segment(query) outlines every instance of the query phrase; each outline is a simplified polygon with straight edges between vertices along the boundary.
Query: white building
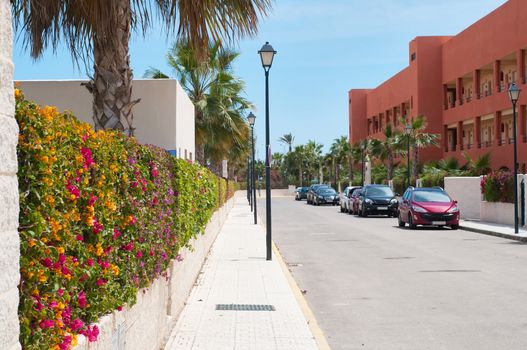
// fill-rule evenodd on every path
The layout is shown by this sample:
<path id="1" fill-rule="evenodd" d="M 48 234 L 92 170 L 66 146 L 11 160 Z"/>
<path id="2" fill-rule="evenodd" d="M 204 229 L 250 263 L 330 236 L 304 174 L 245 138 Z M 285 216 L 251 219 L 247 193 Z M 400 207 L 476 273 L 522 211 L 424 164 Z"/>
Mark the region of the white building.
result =
<path id="1" fill-rule="evenodd" d="M 140 98 L 142 100 L 133 108 L 135 136 L 140 143 L 147 144 L 152 144 L 170 151 L 174 151 L 179 158 L 195 160 L 195 129 L 194 108 L 193 104 L 177 81 L 172 79 L 149 79 L 145 80 L 134 80 L 132 100 Z M 69 110 L 80 120 L 93 125 L 92 96 L 82 84 L 85 80 L 54 80 L 52 81 L 20 81 L 20 87 L 27 99 L 41 105 L 56 106 L 59 111 Z"/>

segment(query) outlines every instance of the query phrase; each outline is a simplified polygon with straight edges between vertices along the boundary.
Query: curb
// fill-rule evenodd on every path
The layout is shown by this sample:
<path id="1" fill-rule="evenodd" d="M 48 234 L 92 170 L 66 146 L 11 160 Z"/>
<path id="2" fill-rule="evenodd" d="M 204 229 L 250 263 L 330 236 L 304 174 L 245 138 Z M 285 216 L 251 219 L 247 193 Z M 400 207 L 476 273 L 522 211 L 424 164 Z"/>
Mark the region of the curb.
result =
<path id="1" fill-rule="evenodd" d="M 278 262 L 281 267 L 284 274 L 304 316 L 317 345 L 320 350 L 331 350 L 326 338 L 316 319 L 314 314 L 307 302 L 294 278 L 288 268 L 276 245 L 273 240 L 272 245 L 273 251 Z"/>
<path id="2" fill-rule="evenodd" d="M 501 233 L 493 231 L 486 230 L 475 228 L 460 225 L 460 229 L 467 231 L 493 236 L 508 239 L 517 241 L 522 242 L 527 242 L 527 237 L 516 236 L 514 235 Z"/>

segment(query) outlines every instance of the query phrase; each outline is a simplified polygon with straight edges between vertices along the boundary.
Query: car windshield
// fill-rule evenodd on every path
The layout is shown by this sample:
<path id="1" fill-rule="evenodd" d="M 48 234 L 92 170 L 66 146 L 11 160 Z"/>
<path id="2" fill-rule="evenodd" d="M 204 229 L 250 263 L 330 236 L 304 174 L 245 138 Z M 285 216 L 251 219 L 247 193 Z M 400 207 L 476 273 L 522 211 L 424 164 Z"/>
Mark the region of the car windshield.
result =
<path id="1" fill-rule="evenodd" d="M 353 197 L 359 196 L 362 191 L 361 189 L 357 189 L 353 191 L 352 194 Z"/>
<path id="2" fill-rule="evenodd" d="M 451 200 L 449 196 L 444 192 L 440 191 L 415 191 L 413 197 L 413 201 L 418 202 L 432 202 L 447 203 L 451 202 Z"/>
<path id="3" fill-rule="evenodd" d="M 394 195 L 392 190 L 388 187 L 371 187 L 366 189 L 364 194 L 367 196 L 378 197 L 393 197 Z"/>
<path id="4" fill-rule="evenodd" d="M 326 195 L 336 194 L 336 191 L 332 189 L 322 189 L 320 192 L 321 194 Z"/>

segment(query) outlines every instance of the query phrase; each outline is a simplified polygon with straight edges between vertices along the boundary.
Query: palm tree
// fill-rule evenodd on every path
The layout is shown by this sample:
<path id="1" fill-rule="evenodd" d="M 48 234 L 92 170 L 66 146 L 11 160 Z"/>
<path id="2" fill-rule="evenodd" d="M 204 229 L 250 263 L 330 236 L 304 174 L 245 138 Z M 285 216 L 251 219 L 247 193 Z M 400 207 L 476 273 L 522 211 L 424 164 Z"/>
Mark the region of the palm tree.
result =
<path id="1" fill-rule="evenodd" d="M 290 132 L 289 134 L 285 134 L 278 139 L 278 141 L 284 144 L 288 145 L 288 148 L 289 154 L 292 150 L 292 145 L 294 141 L 294 137 Z"/>
<path id="2" fill-rule="evenodd" d="M 93 116 L 96 129 L 119 129 L 129 135 L 133 135 L 133 107 L 140 100 L 132 100 L 132 70 L 130 66 L 129 43 L 132 30 L 145 33 L 152 23 L 152 18 L 161 18 L 169 32 L 174 32 L 177 27 L 177 37 L 188 42 L 201 58 L 206 57 L 211 42 L 232 41 L 239 38 L 256 34 L 260 16 L 265 16 L 271 7 L 271 0 L 233 0 L 219 1 L 163 0 L 152 1 L 144 0 L 39 0 L 11 0 L 15 29 L 25 32 L 26 46 L 30 48 L 31 56 L 35 59 L 40 57 L 49 45 L 56 51 L 62 39 L 66 42 L 75 61 L 83 60 L 87 65 L 88 59 L 93 59 L 93 77 L 86 86 L 93 96 Z"/>
<path id="3" fill-rule="evenodd" d="M 419 163 L 419 150 L 423 148 L 434 147 L 438 147 L 439 145 L 438 141 L 441 135 L 438 134 L 428 133 L 424 131 L 426 128 L 426 116 L 421 115 L 416 118 L 411 120 L 409 123 L 411 127 L 410 138 L 410 142 L 412 149 L 412 169 L 411 167 L 412 178 L 416 179 L 418 175 Z M 405 125 L 406 121 L 403 119 L 400 124 Z"/>
<path id="4" fill-rule="evenodd" d="M 471 158 L 466 152 L 464 156 L 466 163 L 463 167 L 471 176 L 477 176 L 484 175 L 488 174 L 491 170 L 491 156 L 489 152 L 483 155 L 479 156 L 475 159 Z"/>
<path id="5" fill-rule="evenodd" d="M 238 52 L 223 48 L 216 44 L 210 46 L 207 60 L 200 60 L 196 51 L 186 42 L 175 42 L 167 54 L 168 63 L 173 69 L 177 78 L 195 106 L 196 140 L 197 149 L 196 158 L 199 163 L 204 165 L 208 163 L 221 161 L 234 147 L 242 146 L 248 141 L 249 131 L 244 116 L 253 105 L 244 98 L 244 82 L 234 75 L 232 67 L 234 60 L 239 56 Z M 153 78 L 167 75 L 157 69 L 151 67 L 144 76 Z"/>
<path id="6" fill-rule="evenodd" d="M 305 151 L 307 164 L 308 168 L 307 169 L 310 181 L 311 180 L 317 177 L 317 172 L 320 172 L 322 157 L 322 151 L 323 145 L 318 143 L 313 140 L 309 140 L 305 147 Z"/>
<path id="7" fill-rule="evenodd" d="M 335 184 L 340 192 L 341 186 L 340 182 L 341 178 L 340 169 L 349 165 L 350 153 L 350 145 L 346 136 L 342 136 L 339 138 L 335 139 L 333 143 L 330 147 L 330 151 L 329 154 L 333 157 L 334 161 L 335 175 Z"/>

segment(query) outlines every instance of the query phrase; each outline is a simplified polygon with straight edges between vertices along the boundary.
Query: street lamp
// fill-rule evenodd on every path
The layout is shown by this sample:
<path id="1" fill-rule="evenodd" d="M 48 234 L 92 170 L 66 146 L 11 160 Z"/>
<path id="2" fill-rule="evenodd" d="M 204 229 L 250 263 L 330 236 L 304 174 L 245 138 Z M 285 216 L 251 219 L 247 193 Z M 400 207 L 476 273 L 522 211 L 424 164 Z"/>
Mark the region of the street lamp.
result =
<path id="1" fill-rule="evenodd" d="M 405 126 L 405 133 L 407 137 L 407 180 L 408 186 L 406 187 L 410 187 L 411 178 L 410 165 L 410 138 L 412 130 L 412 128 L 411 124 L 407 123 Z"/>
<path id="2" fill-rule="evenodd" d="M 518 214 L 518 187 L 517 174 L 518 170 L 517 153 L 517 119 L 516 106 L 521 90 L 514 82 L 510 86 L 508 91 L 510 100 L 513 106 L 513 124 L 514 146 L 514 222 L 515 234 L 519 233 Z"/>
<path id="3" fill-rule="evenodd" d="M 249 203 L 251 207 L 251 213 L 253 209 L 252 206 L 252 202 L 251 198 L 252 192 L 250 183 L 251 175 L 250 169 L 251 167 L 251 158 L 249 155 L 247 158 L 247 173 L 246 180 L 247 198 Z"/>
<path id="4" fill-rule="evenodd" d="M 254 216 L 254 224 L 257 224 L 257 211 L 256 198 L 255 175 L 255 156 L 254 133 L 254 125 L 256 117 L 251 111 L 247 118 L 249 124 L 251 128 L 252 158 L 251 184 L 252 190 L 252 200 L 254 211 L 253 210 Z"/>
<path id="5" fill-rule="evenodd" d="M 365 152 L 366 146 L 365 142 L 367 141 L 363 141 L 360 146 L 361 152 L 361 160 L 362 168 L 361 181 L 362 185 L 360 186 L 364 187 L 364 183 L 365 161 Z"/>
<path id="6" fill-rule="evenodd" d="M 265 88 L 266 100 L 265 104 L 266 110 L 266 118 L 265 122 L 266 132 L 266 260 L 272 260 L 272 246 L 271 211 L 271 178 L 270 172 L 271 152 L 270 145 L 269 122 L 269 71 L 271 68 L 275 54 L 277 53 L 267 41 L 258 52 L 260 56 L 262 65 L 265 72 Z"/>

